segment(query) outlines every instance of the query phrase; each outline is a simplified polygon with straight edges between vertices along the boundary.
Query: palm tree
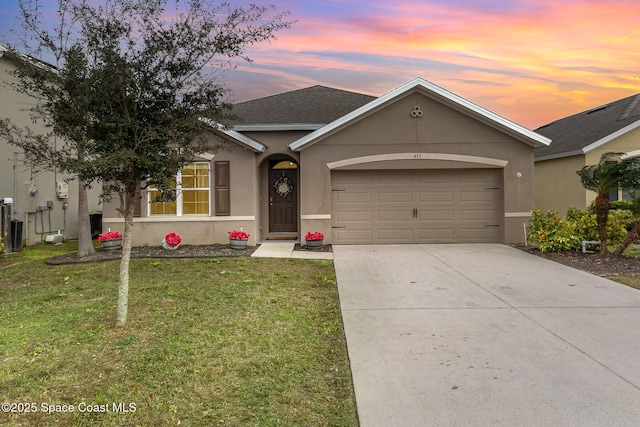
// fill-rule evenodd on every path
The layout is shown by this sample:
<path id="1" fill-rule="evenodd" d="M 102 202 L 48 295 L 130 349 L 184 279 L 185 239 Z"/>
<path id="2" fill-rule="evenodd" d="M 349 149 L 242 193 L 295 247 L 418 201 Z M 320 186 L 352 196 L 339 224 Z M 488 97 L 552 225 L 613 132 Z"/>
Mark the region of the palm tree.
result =
<path id="1" fill-rule="evenodd" d="M 606 227 L 610 206 L 609 193 L 616 190 L 620 187 L 629 188 L 637 188 L 640 184 L 640 158 L 636 157 L 627 157 L 622 153 L 618 153 L 609 152 L 603 154 L 598 164 L 584 166 L 581 170 L 576 172 L 580 176 L 583 187 L 596 193 L 595 206 L 596 218 L 600 243 L 600 252 L 604 254 L 608 253 L 606 233 Z"/>

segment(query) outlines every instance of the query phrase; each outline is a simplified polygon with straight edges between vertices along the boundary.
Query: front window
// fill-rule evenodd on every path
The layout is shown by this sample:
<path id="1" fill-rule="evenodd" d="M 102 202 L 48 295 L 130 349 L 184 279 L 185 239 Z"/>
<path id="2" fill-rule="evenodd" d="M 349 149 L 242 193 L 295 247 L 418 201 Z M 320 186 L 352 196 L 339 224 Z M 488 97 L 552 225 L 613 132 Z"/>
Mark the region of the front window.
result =
<path id="1" fill-rule="evenodd" d="M 191 215 L 209 215 L 209 163 L 193 163 L 186 166 L 178 173 L 170 191 L 167 191 L 163 194 L 154 187 L 150 187 L 149 192 L 149 213 L 151 216 L 156 215 L 172 215 L 176 216 Z"/>

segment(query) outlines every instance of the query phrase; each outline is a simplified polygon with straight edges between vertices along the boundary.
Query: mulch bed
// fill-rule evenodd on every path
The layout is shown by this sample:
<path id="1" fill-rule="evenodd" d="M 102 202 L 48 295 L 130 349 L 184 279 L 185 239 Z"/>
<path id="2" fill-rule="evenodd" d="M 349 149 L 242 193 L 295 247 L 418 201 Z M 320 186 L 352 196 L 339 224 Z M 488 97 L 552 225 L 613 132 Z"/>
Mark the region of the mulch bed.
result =
<path id="1" fill-rule="evenodd" d="M 307 249 L 306 245 L 301 245 L 300 243 L 296 243 L 294 246 L 294 251 L 303 251 L 324 252 L 332 252 L 332 245 L 330 244 L 323 245 L 320 247 L 316 249 Z"/>
<path id="2" fill-rule="evenodd" d="M 231 249 L 228 244 L 213 244 L 211 245 L 181 245 L 177 250 L 166 250 L 159 246 L 154 246 L 132 247 L 131 254 L 131 258 L 200 258 L 223 257 L 235 257 L 250 256 L 257 248 L 257 246 L 248 246 L 244 249 Z M 109 250 L 97 249 L 94 254 L 81 258 L 77 257 L 75 253 L 49 258 L 45 262 L 53 265 L 83 263 L 101 261 L 116 260 L 121 258 L 121 250 Z"/>
<path id="3" fill-rule="evenodd" d="M 631 256 L 609 254 L 605 255 L 598 253 L 566 252 L 559 253 L 551 252 L 541 252 L 535 247 L 520 245 L 513 246 L 524 251 L 553 261 L 603 277 L 609 277 L 623 274 L 636 273 L 640 273 L 640 258 Z"/>
<path id="4" fill-rule="evenodd" d="M 259 246 L 248 246 L 244 249 L 233 249 L 227 244 L 213 244 L 209 245 L 181 245 L 177 250 L 166 250 L 159 246 L 153 246 L 133 247 L 131 253 L 131 258 L 203 258 L 226 257 L 249 257 Z M 94 254 L 81 258 L 77 257 L 75 253 L 67 254 L 50 258 L 45 261 L 48 264 L 54 265 L 86 263 L 113 260 L 117 260 L 121 258 L 121 250 L 109 250 L 97 249 Z M 319 252 L 332 252 L 332 246 L 329 244 L 312 251 Z M 296 243 L 293 250 L 302 251 L 307 251 L 306 247 Z"/>

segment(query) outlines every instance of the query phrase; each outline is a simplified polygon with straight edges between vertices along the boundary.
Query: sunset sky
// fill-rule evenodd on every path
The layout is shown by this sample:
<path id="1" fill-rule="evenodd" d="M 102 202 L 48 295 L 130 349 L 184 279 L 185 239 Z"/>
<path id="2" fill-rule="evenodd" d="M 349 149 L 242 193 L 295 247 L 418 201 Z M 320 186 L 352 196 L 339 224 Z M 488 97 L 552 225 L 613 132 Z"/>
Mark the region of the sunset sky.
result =
<path id="1" fill-rule="evenodd" d="M 418 75 L 507 118 L 532 129 L 559 118 L 640 92 L 640 0 L 608 0 L 447 0 L 435 1 L 413 0 L 358 0 L 336 1 L 272 0 L 279 10 L 289 10 L 296 22 L 291 29 L 280 32 L 275 41 L 250 48 L 249 56 L 255 61 L 223 74 L 223 80 L 233 91 L 233 100 L 241 101 L 314 85 L 322 85 L 374 95 L 381 95 Z M 0 0 L 0 40 L 16 44 L 15 37 L 9 30 L 17 25 L 15 0 Z"/>

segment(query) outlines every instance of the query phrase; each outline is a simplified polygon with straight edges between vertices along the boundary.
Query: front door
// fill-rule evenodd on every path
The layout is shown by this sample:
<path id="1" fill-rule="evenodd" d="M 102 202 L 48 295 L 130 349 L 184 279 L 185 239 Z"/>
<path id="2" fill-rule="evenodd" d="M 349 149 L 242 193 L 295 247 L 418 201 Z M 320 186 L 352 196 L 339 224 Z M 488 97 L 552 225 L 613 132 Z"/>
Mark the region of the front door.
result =
<path id="1" fill-rule="evenodd" d="M 269 171 L 269 232 L 297 232 L 297 169 L 272 168 Z"/>

